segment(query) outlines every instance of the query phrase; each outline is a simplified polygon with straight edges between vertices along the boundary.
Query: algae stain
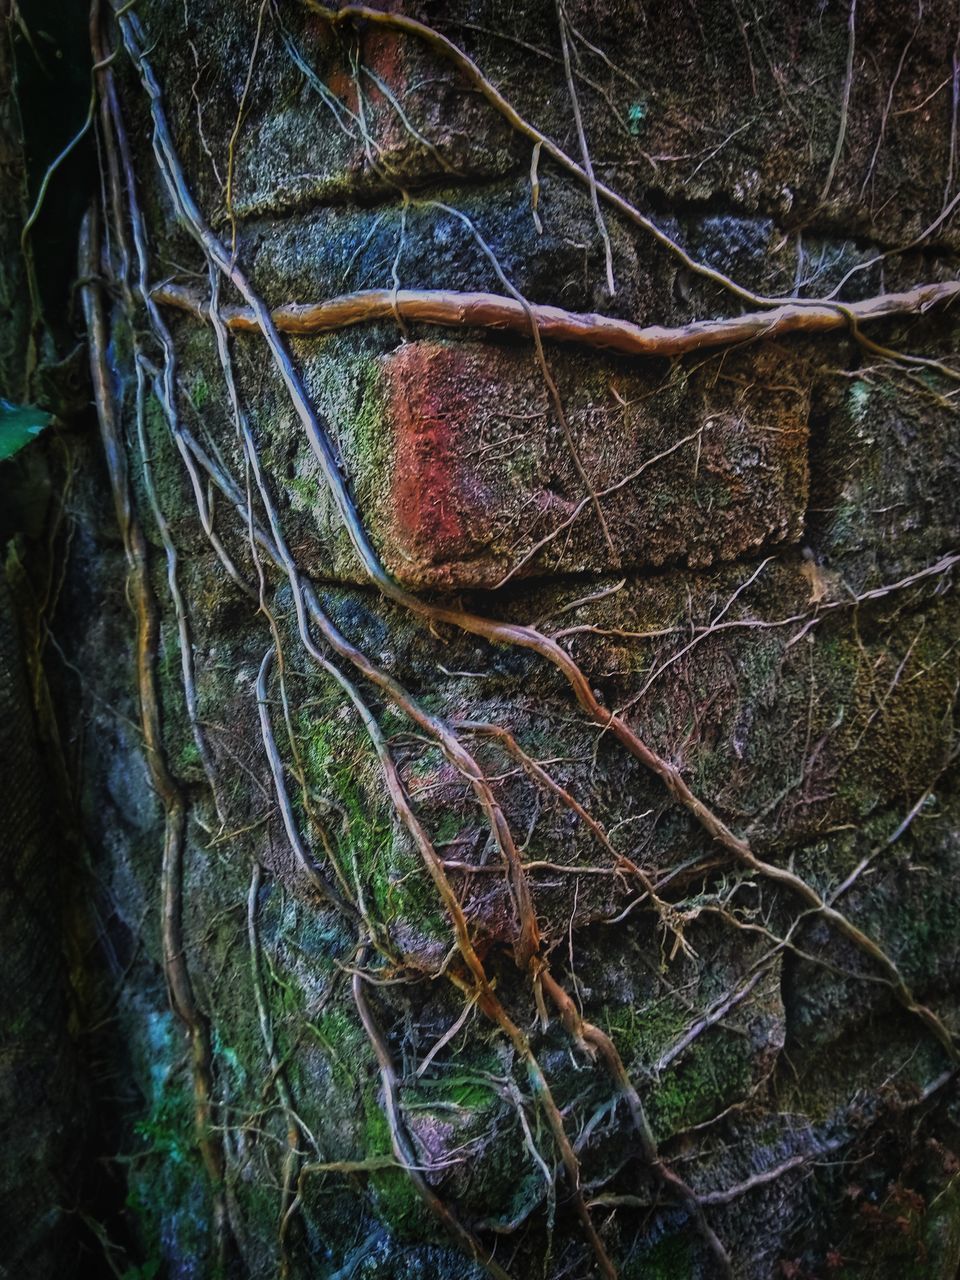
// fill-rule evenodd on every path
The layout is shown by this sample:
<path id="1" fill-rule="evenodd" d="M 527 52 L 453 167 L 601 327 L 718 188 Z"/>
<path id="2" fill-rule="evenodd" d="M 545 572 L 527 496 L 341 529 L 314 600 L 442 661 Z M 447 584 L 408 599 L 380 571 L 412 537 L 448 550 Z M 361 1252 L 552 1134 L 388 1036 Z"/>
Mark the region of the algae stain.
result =
<path id="1" fill-rule="evenodd" d="M 848 393 L 849 410 L 851 419 L 856 422 L 860 422 L 866 414 L 872 394 L 872 388 L 869 383 L 862 379 L 856 379 L 851 383 Z"/>
<path id="2" fill-rule="evenodd" d="M 210 1215 L 207 1183 L 197 1151 L 194 1124 L 194 1101 L 191 1082 L 175 1075 L 178 1054 L 172 1014 L 168 1011 L 152 1013 L 146 1024 L 149 1054 L 148 1107 L 146 1115 L 133 1127 L 144 1147 L 131 1158 L 126 1203 L 143 1244 L 146 1261 L 132 1273 L 139 1279 L 156 1275 L 164 1268 L 203 1258 L 207 1253 Z"/>
<path id="3" fill-rule="evenodd" d="M 650 1119 L 657 1139 L 661 1141 L 690 1127 L 704 1122 L 734 1098 L 744 1095 L 750 1083 L 750 1054 L 741 1041 L 729 1033 L 714 1030 L 698 1041 L 687 1056 L 667 1070 L 650 1099 Z"/>

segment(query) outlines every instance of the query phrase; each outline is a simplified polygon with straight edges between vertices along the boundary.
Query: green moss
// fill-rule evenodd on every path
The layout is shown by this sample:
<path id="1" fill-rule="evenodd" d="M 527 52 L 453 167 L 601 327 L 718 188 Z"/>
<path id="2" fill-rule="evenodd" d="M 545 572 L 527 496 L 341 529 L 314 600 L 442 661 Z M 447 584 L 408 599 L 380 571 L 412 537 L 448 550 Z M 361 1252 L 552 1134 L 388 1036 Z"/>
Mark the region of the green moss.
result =
<path id="1" fill-rule="evenodd" d="M 720 1028 L 715 1028 L 700 1037 L 680 1061 L 670 1066 L 648 1097 L 648 1112 L 657 1140 L 661 1141 L 692 1126 L 705 1122 L 735 1098 L 743 1096 L 750 1084 L 750 1047 L 744 1040 Z"/>
<path id="2" fill-rule="evenodd" d="M 729 780 L 730 766 L 729 753 L 725 745 L 722 750 L 701 749 L 696 758 L 693 789 L 698 796 L 705 799 L 716 795 Z"/>
<path id="3" fill-rule="evenodd" d="M 197 374 L 191 389 L 191 397 L 194 407 L 198 410 L 202 410 L 209 400 L 211 394 L 209 385 L 202 372 Z"/>
<path id="4" fill-rule="evenodd" d="M 823 647 L 828 660 L 825 672 L 818 672 L 818 688 L 834 706 L 839 703 L 846 713 L 838 733 L 837 752 L 842 761 L 836 792 L 855 816 L 862 817 L 897 794 L 909 795 L 923 788 L 948 746 L 942 709 L 952 702 L 956 660 L 944 661 L 950 654 L 955 626 L 948 605 L 943 630 L 912 621 L 906 636 L 890 638 L 869 646 L 864 657 L 858 656 L 852 643 L 832 639 Z"/>
<path id="5" fill-rule="evenodd" d="M 155 676 L 162 714 L 166 747 L 168 758 L 177 770 L 194 780 L 202 777 L 199 754 L 186 711 L 179 633 L 175 623 L 172 619 L 161 626 L 161 642 L 155 665 Z"/>
<path id="6" fill-rule="evenodd" d="M 193 1102 L 186 1088 L 174 1087 L 168 1083 L 153 1105 L 147 1117 L 135 1125 L 135 1132 L 148 1143 L 148 1154 L 160 1154 L 172 1165 L 182 1165 L 188 1162 L 193 1148 L 192 1124 Z"/>
<path id="7" fill-rule="evenodd" d="M 338 843 L 348 865 L 352 861 L 365 887 L 379 877 L 382 851 L 390 836 L 385 807 L 375 801 L 373 788 L 375 764 L 371 750 L 361 737 L 361 731 L 353 724 L 331 714 L 325 715 L 310 711 L 302 713 L 298 725 L 299 735 L 304 748 L 304 759 L 308 784 L 323 799 L 340 809 L 347 829 L 339 836 Z"/>
<path id="8" fill-rule="evenodd" d="M 738 667 L 747 679 L 750 700 L 760 699 L 767 705 L 777 689 L 784 666 L 784 656 L 782 644 L 775 638 L 752 632 L 750 643 L 742 647 L 738 653 Z"/>
<path id="9" fill-rule="evenodd" d="M 302 714 L 298 725 L 304 744 L 308 783 L 323 797 L 333 802 L 343 817 L 342 829 L 336 835 L 341 864 L 353 869 L 371 912 L 386 926 L 399 918 L 430 938 L 445 938 L 450 931 L 434 887 L 424 871 L 420 858 L 407 841 L 394 830 L 392 809 L 387 803 L 379 765 L 359 726 L 331 715 Z"/>
<path id="10" fill-rule="evenodd" d="M 453 1076 L 442 1076 L 435 1080 L 421 1081 L 421 1087 L 438 1094 L 436 1101 L 450 1103 L 467 1111 L 477 1111 L 489 1108 L 497 1099 L 492 1086 L 477 1075 L 459 1072 Z M 476 1069 L 483 1069 L 478 1063 Z"/>
<path id="11" fill-rule="evenodd" d="M 502 463 L 504 471 L 508 479 L 519 489 L 529 488 L 534 482 L 541 464 L 537 449 L 524 443 L 516 448 L 506 456 Z"/>
<path id="12" fill-rule="evenodd" d="M 503 1069 L 503 1061 L 491 1047 L 469 1043 L 455 1056 L 456 1068 L 416 1082 L 416 1088 L 406 1091 L 404 1101 L 409 1115 L 435 1119 L 439 1124 L 452 1127 L 448 1143 L 453 1150 L 474 1149 L 478 1157 L 451 1174 L 448 1194 L 470 1215 L 510 1218 L 523 1210 L 525 1204 L 542 1196 L 541 1175 L 529 1166 L 521 1132 L 510 1109 L 491 1082 L 480 1073 L 488 1071 L 499 1076 Z"/>
<path id="13" fill-rule="evenodd" d="M 456 812 L 448 808 L 441 815 L 436 825 L 433 836 L 435 844 L 439 846 L 452 842 L 460 833 L 463 827 L 463 818 Z"/>
<path id="14" fill-rule="evenodd" d="M 365 1035 L 357 1019 L 350 1017 L 344 1009 L 333 1006 L 323 1011 L 315 1021 L 305 1020 L 304 1024 L 321 1045 L 337 1079 L 345 1083 L 351 1090 L 355 1089 L 357 1081 L 356 1066 L 370 1053 Z"/>
<path id="15" fill-rule="evenodd" d="M 177 772 L 183 775 L 195 773 L 201 766 L 201 756 L 195 741 L 192 737 L 183 743 L 177 758 Z"/>
<path id="16" fill-rule="evenodd" d="M 601 1020 L 626 1064 L 650 1066 L 685 1031 L 690 1015 L 667 999 L 661 999 L 643 1007 L 623 1006 L 618 1008 L 604 1007 Z"/>
<path id="17" fill-rule="evenodd" d="M 129 1168 L 127 1206 L 141 1239 L 147 1276 L 159 1272 L 161 1260 L 176 1255 L 201 1259 L 208 1255 L 210 1213 L 208 1184 L 196 1146 L 193 1097 L 189 1083 L 167 1076 L 157 1088 L 147 1114 L 134 1128 L 144 1147 L 132 1160 Z"/>
<path id="18" fill-rule="evenodd" d="M 360 368 L 360 391 L 357 408 L 350 418 L 349 433 L 351 473 L 355 476 L 358 494 L 369 493 L 372 487 L 392 474 L 392 465 L 390 433 L 384 429 L 384 423 L 389 420 L 386 401 L 387 395 L 379 363 L 366 360 Z"/>
<path id="19" fill-rule="evenodd" d="M 302 509 L 311 510 L 316 506 L 318 499 L 322 492 L 321 483 L 315 475 L 302 476 L 298 474 L 286 480 L 286 486 L 295 496 L 298 501 L 293 502 L 295 508 L 299 505 Z"/>
<path id="20" fill-rule="evenodd" d="M 170 437 L 170 428 L 163 409 L 154 395 L 147 394 L 144 401 L 144 425 L 152 476 L 159 506 L 165 517 L 173 525 L 184 514 L 193 512 L 192 498 L 188 498 L 183 479 L 183 466 Z M 152 518 L 146 518 L 144 524 L 151 537 L 160 540 Z M 150 511 L 150 505 L 145 502 L 144 511 Z M 135 475 L 140 472 L 135 468 Z"/>
<path id="21" fill-rule="evenodd" d="M 371 1175 L 370 1184 L 375 1196 L 378 1214 L 399 1238 L 421 1241 L 437 1237 L 436 1224 L 407 1173 L 400 1168 L 378 1170 Z M 366 1119 L 365 1137 L 366 1157 L 393 1155 L 388 1122 L 375 1097 L 368 1093 L 364 1103 Z"/>
<path id="22" fill-rule="evenodd" d="M 623 1280 L 690 1280 L 694 1273 L 692 1254 L 689 1240 L 683 1236 L 669 1236 L 660 1240 L 647 1251 L 632 1256 L 621 1272 Z"/>

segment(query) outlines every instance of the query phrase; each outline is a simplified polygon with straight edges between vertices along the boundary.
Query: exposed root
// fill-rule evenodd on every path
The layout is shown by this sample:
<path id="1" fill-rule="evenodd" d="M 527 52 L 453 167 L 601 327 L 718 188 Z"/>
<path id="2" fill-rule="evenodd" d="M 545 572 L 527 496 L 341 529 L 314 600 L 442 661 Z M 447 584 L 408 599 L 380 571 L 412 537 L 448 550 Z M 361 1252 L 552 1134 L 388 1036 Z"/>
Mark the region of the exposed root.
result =
<path id="1" fill-rule="evenodd" d="M 459 1220 L 427 1183 L 417 1167 L 415 1157 L 403 1127 L 398 1108 L 396 1072 L 385 1040 L 367 1001 L 363 980 L 359 974 L 355 974 L 352 981 L 353 998 L 362 1023 L 378 1062 L 384 1098 L 384 1108 L 395 1158 L 404 1170 L 426 1206 L 460 1244 L 468 1254 L 478 1261 L 495 1280 L 511 1280 L 509 1275 Z"/>
<path id="2" fill-rule="evenodd" d="M 458 723 L 457 728 L 470 732 L 477 732 L 495 738 L 532 779 L 555 794 L 567 808 L 574 812 L 613 859 L 612 872 L 621 876 L 628 875 L 637 880 L 654 906 L 665 930 L 672 932 L 682 948 L 686 948 L 675 909 L 657 895 L 655 887 L 643 869 L 615 849 L 604 829 L 581 804 L 544 769 L 521 748 L 512 733 L 500 725 L 468 721 Z"/>
<path id="3" fill-rule="evenodd" d="M 960 296 L 960 281 L 920 285 L 905 293 L 885 294 L 847 305 L 843 311 L 833 304 L 806 305 L 790 303 L 769 311 L 716 320 L 698 321 L 673 329 L 656 326 L 642 327 L 621 319 L 529 303 L 493 294 L 436 290 L 367 290 L 317 303 L 290 303 L 275 307 L 270 317 L 279 332 L 301 335 L 316 335 L 400 315 L 405 321 L 459 328 L 486 328 L 530 335 L 532 320 L 542 338 L 641 357 L 674 359 L 684 354 L 797 334 L 809 335 L 834 332 L 848 328 L 851 315 L 858 324 L 918 315 L 950 307 Z M 153 288 L 154 300 L 209 320 L 209 302 L 195 291 L 169 282 Z M 235 332 L 260 332 L 256 311 L 249 307 L 226 306 L 221 309 L 226 326 Z"/>
<path id="4" fill-rule="evenodd" d="M 492 988 L 470 937 L 468 922 L 428 834 L 414 814 L 390 753 L 375 721 L 356 690 L 341 674 L 338 679 L 359 711 L 378 755 L 393 804 L 414 840 L 454 926 L 458 947 L 476 984 L 469 996 L 508 1037 L 525 1064 L 537 1097 L 542 1104 L 573 1189 L 575 1206 L 605 1275 L 615 1275 L 579 1193 L 578 1163 L 547 1082 L 526 1037 L 509 1017 Z M 548 985 L 551 997 L 562 1009 L 565 1025 L 578 1043 L 598 1044 L 608 1065 L 619 1063 L 618 1085 L 626 1090 L 635 1116 L 642 1116 L 642 1107 L 611 1041 L 589 1023 L 572 1024 L 568 1011 L 576 1008 L 538 959 L 533 958 L 531 969 L 535 983 Z M 306 584 L 296 590 L 310 606 L 311 616 L 323 626 L 327 639 L 331 639 L 332 624 L 323 618 L 312 587 Z M 394 683 L 371 667 L 367 659 L 353 651 L 354 664 L 382 688 Z M 657 1176 L 675 1189 L 684 1188 L 682 1182 L 655 1157 Z M 715 1251 L 723 1248 L 705 1223 L 701 1228 Z M 409 696 L 401 692 L 396 704 L 411 714 Z M 340 636 L 336 646 L 343 656 L 351 656 L 350 649 Z M 304 642 L 315 659 L 321 658 L 306 636 Z M 518 863 L 519 878 L 526 889 L 526 880 L 522 866 Z M 643 1154 L 649 1159 L 650 1146 L 644 1145 Z M 531 921 L 536 919 L 531 902 L 529 908 Z M 523 968 L 522 952 L 516 957 Z"/>
<path id="5" fill-rule="evenodd" d="M 573 1038 L 586 1045 L 600 1057 L 627 1103 L 639 1140 L 643 1158 L 661 1184 L 680 1200 L 692 1215 L 700 1232 L 725 1276 L 733 1277 L 731 1262 L 724 1246 L 706 1220 L 700 1203 L 691 1189 L 659 1156 L 655 1140 L 638 1093 L 613 1042 L 605 1032 L 584 1019 L 571 998 L 544 967 L 540 975 L 544 988 L 557 1008 L 566 1028 Z"/>
<path id="6" fill-rule="evenodd" d="M 281 1276 L 289 1275 L 289 1260 L 286 1247 L 286 1236 L 294 1197 L 293 1186 L 301 1159 L 299 1148 L 299 1132 L 303 1129 L 304 1135 L 317 1151 L 317 1144 L 294 1110 L 292 1098 L 282 1063 L 276 1050 L 268 1004 L 264 993 L 260 967 L 259 942 L 257 932 L 257 903 L 262 877 L 260 865 L 254 860 L 247 903 L 247 926 L 250 955 L 251 978 L 264 1047 L 270 1069 L 271 1081 L 286 1115 L 288 1148 L 284 1160 L 280 1212 L 280 1230 Z"/>
<path id="7" fill-rule="evenodd" d="M 391 754 L 377 722 L 354 685 L 324 658 L 310 640 L 304 606 L 337 653 L 346 658 L 377 686 L 389 693 L 397 706 L 423 727 L 434 728 L 434 719 L 420 710 L 405 691 L 344 639 L 321 610 L 313 587 L 302 583 L 295 568 L 286 560 L 287 553 L 266 490 L 261 488 L 278 543 L 258 530 L 258 539 L 286 568 L 294 592 L 303 643 L 313 658 L 338 681 L 358 711 L 378 757 L 393 806 L 409 832 L 450 918 L 459 950 L 476 985 L 466 988 L 484 1013 L 507 1035 L 524 1064 L 548 1121 L 571 1184 L 572 1199 L 603 1273 L 611 1278 L 616 1275 L 585 1206 L 579 1188 L 579 1164 L 565 1131 L 562 1116 L 526 1037 L 508 1015 L 493 990 L 471 937 L 469 924 L 430 837 L 414 813 Z M 522 918 L 521 939 L 525 932 L 532 945 L 529 958 L 540 948 L 534 908 L 529 903 Z M 530 890 L 517 856 L 515 883 L 527 897 Z M 223 488 L 242 512 L 242 496 L 228 481 Z M 503 822 L 498 808 L 491 816 L 493 831 Z M 517 950 L 517 961 L 524 968 L 528 962 L 524 949 Z M 220 484 L 226 478 L 217 476 L 211 465 L 211 476 Z M 458 754 L 469 761 L 467 753 L 460 747 Z"/>
<path id="8" fill-rule="evenodd" d="M 699 1206 L 726 1205 L 760 1187 L 769 1185 L 795 1169 L 808 1168 L 825 1155 L 843 1145 L 840 1140 L 825 1144 L 814 1154 L 798 1154 L 768 1169 L 753 1175 L 742 1182 L 720 1190 L 701 1193 L 696 1197 Z M 625 1195 L 601 1195 L 590 1199 L 591 1207 L 621 1207 L 650 1208 L 649 1203 L 640 1197 Z"/>
<path id="9" fill-rule="evenodd" d="M 270 716 L 267 685 L 274 654 L 272 647 L 265 653 L 257 678 L 256 691 L 264 749 L 269 765 L 284 827 L 297 862 L 309 883 L 328 904 L 355 921 L 358 917 L 355 907 L 347 903 L 324 875 L 319 870 L 303 844 L 288 795 L 284 775 L 284 768 L 273 733 Z"/>
<path id="10" fill-rule="evenodd" d="M 384 569 L 362 523 L 340 468 L 328 429 L 313 406 L 267 308 L 203 218 L 190 193 L 170 135 L 159 86 L 142 53 L 132 20 L 124 17 L 121 24 L 128 50 L 138 68 L 151 102 L 155 149 L 161 174 L 201 247 L 247 299 L 270 349 L 361 563 L 385 596 L 433 623 L 446 623 L 494 643 L 510 644 L 533 651 L 557 668 L 567 680 L 577 700 L 592 721 L 608 731 L 632 755 L 661 780 L 672 797 L 687 809 L 709 836 L 750 869 L 795 891 L 807 905 L 818 911 L 883 969 L 899 1002 L 923 1022 L 955 1060 L 960 1056 L 947 1029 L 932 1011 L 917 1002 L 884 952 L 861 930 L 824 902 L 818 893 L 798 875 L 757 858 L 747 842 L 736 835 L 690 788 L 677 768 L 648 746 L 625 721 L 601 705 L 583 671 L 562 647 L 533 628 L 498 621 L 421 600 L 397 584 Z M 370 12 L 373 17 L 397 17 Z"/>
<path id="11" fill-rule="evenodd" d="M 171 1006 L 187 1031 L 191 1049 L 194 1102 L 194 1120 L 197 1144 L 212 1185 L 218 1255 L 225 1257 L 229 1230 L 223 1186 L 224 1160 L 221 1140 L 213 1129 L 213 1070 L 208 1024 L 196 1004 L 186 959 L 182 927 L 183 850 L 186 812 L 179 786 L 169 770 L 164 751 L 155 673 L 158 638 L 157 614 L 150 583 L 146 540 L 133 506 L 124 449 L 113 399 L 110 367 L 107 362 L 107 328 L 97 280 L 100 268 L 96 224 L 89 213 L 83 225 L 79 271 L 90 352 L 91 377 L 115 510 L 129 569 L 128 589 L 137 624 L 136 665 L 143 742 L 153 787 L 164 809 L 165 830 L 161 877 L 161 925 L 165 972 Z"/>

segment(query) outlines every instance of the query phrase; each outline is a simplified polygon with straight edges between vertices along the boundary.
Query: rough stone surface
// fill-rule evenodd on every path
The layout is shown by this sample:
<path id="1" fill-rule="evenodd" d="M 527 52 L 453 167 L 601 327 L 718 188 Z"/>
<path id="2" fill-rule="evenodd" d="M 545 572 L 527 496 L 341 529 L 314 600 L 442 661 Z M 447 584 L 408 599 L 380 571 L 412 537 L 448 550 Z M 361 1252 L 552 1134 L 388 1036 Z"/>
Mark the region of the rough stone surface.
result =
<path id="1" fill-rule="evenodd" d="M 758 856 L 801 877 L 885 952 L 919 1003 L 960 1036 L 960 816 L 956 794 L 958 424 L 953 383 L 929 366 L 897 364 L 843 336 L 762 342 L 667 363 L 544 347 L 563 421 L 530 342 L 500 334 L 382 323 L 288 344 L 376 551 L 395 580 L 426 598 L 543 630 L 576 659 L 602 707 L 615 711 Z M 405 1142 L 422 1177 L 511 1275 L 550 1280 L 599 1274 L 529 1067 L 469 994 L 446 910 L 391 797 L 368 725 L 341 683 L 304 651 L 290 581 L 248 537 L 265 508 L 235 426 L 211 328 L 171 313 L 179 420 L 237 483 L 250 512 L 211 500 L 212 525 L 253 596 L 233 585 L 197 514 L 196 495 L 151 380 L 163 357 L 144 314 L 110 291 L 110 356 L 161 622 L 157 674 L 166 756 L 189 802 L 183 881 L 184 954 L 210 1035 L 216 1132 L 222 1145 L 231 1268 L 245 1277 L 479 1277 L 392 1158 L 386 1054 Z M 739 1280 L 953 1277 L 960 1262 L 960 1118 L 951 1058 L 921 1018 L 902 1007 L 875 960 L 782 884 L 741 866 L 604 727 L 585 719 L 560 673 L 525 648 L 493 644 L 389 602 L 364 575 L 287 392 L 259 336 L 231 342 L 239 398 L 289 552 L 341 634 L 473 750 L 520 850 L 550 971 L 617 1048 L 665 1162 L 692 1187 Z M 189 184 L 210 222 L 269 305 L 388 287 L 505 291 L 490 258 L 528 300 L 667 325 L 737 313 L 742 303 L 682 265 L 640 228 L 606 213 L 616 294 L 606 292 L 603 243 L 587 189 L 540 153 L 534 210 L 530 146 L 427 44 L 366 24 L 337 31 L 294 3 L 141 0 L 137 8 Z M 577 101 L 597 177 L 622 191 L 695 257 L 763 294 L 866 296 L 956 275 L 956 13 L 943 5 L 567 2 Z M 197 1151 L 188 1040 L 167 1005 L 160 920 L 163 820 L 137 733 L 132 628 L 102 474 L 83 467 L 56 633 L 83 686 L 61 670 L 65 706 L 87 726 L 80 794 L 95 876 L 111 1031 L 95 1042 L 120 1078 L 109 1141 L 124 1160 L 126 1202 L 112 1221 L 140 1274 L 215 1275 L 211 1189 Z M 516 964 L 517 904 L 470 780 L 360 663 L 332 652 L 310 632 L 378 721 L 407 797 L 441 857 L 495 991 L 537 1056 L 580 1163 L 579 1187 L 622 1280 L 709 1280 L 720 1271 L 687 1205 L 657 1184 L 616 1085 Z M 581 159 L 554 4 L 400 4 L 462 46 L 518 110 Z M 150 243 L 151 274 L 204 287 L 206 266 L 156 173 L 145 97 L 123 57 L 117 72 Z M 357 910 L 332 909 L 288 839 L 264 750 L 255 685 L 265 650 L 280 643 L 266 701 L 295 821 L 309 855 Z M 951 314 L 886 323 L 868 336 L 917 357 L 951 359 L 958 330 Z M 177 550 L 196 686 L 196 725 L 186 708 L 175 613 L 149 481 Z M 142 444 L 137 435 L 136 343 L 148 356 Z M 356 973 L 382 1037 L 375 1046 L 351 992 Z M 481 726 L 512 732 L 529 769 Z M 608 545 L 576 459 L 602 503 Z"/>

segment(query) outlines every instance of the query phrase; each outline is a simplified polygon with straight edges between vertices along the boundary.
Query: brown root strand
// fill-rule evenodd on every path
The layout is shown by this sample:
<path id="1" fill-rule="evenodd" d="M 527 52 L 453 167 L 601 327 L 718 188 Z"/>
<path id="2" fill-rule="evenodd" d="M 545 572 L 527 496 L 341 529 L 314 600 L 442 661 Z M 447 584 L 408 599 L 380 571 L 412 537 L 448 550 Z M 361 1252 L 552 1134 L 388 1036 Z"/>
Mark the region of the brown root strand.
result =
<path id="1" fill-rule="evenodd" d="M 314 303 L 285 303 L 271 311 L 278 331 L 308 337 L 398 316 L 404 321 L 458 328 L 483 328 L 529 336 L 532 318 L 542 338 L 639 357 L 672 359 L 689 353 L 796 334 L 811 335 L 847 330 L 853 317 L 857 324 L 914 316 L 948 308 L 960 298 L 960 281 L 918 285 L 910 291 L 878 295 L 855 303 L 788 303 L 771 310 L 721 319 L 697 321 L 678 327 L 644 326 L 601 314 L 572 312 L 553 306 L 520 302 L 512 298 L 491 293 L 442 290 L 366 290 Z M 154 287 L 151 295 L 157 303 L 176 308 L 203 320 L 209 320 L 209 305 L 202 295 L 187 287 L 168 282 Z M 260 324 L 252 308 L 241 306 L 221 307 L 222 319 L 233 332 L 260 332 Z"/>
<path id="2" fill-rule="evenodd" d="M 396 1161 L 403 1168 L 425 1205 L 460 1244 L 496 1280 L 512 1280 L 508 1272 L 504 1270 L 428 1184 L 417 1168 L 410 1142 L 403 1129 L 398 1107 L 396 1071 L 382 1032 L 368 1003 L 362 977 L 355 973 L 352 982 L 353 998 L 364 1029 L 377 1060 L 384 1097 L 384 1108 Z"/>
<path id="3" fill-rule="evenodd" d="M 186 960 L 182 926 L 182 885 L 186 808 L 180 789 L 169 769 L 164 750 L 155 671 L 159 636 L 157 611 L 151 587 L 146 539 L 133 506 L 122 439 L 112 392 L 111 374 L 106 357 L 108 338 L 101 293 L 96 281 L 100 268 L 96 222 L 92 212 L 87 215 L 81 235 L 80 266 L 83 305 L 87 328 L 94 395 L 114 505 L 129 570 L 128 591 L 137 624 L 135 654 L 143 743 L 152 784 L 164 810 L 164 841 L 161 874 L 161 930 L 165 974 L 171 1006 L 187 1031 L 190 1048 L 194 1101 L 194 1120 L 197 1144 L 213 1190 L 218 1251 L 223 1257 L 228 1232 L 226 1206 L 223 1193 L 224 1155 L 221 1141 L 212 1126 L 212 1055 L 208 1025 L 196 1002 Z"/>

